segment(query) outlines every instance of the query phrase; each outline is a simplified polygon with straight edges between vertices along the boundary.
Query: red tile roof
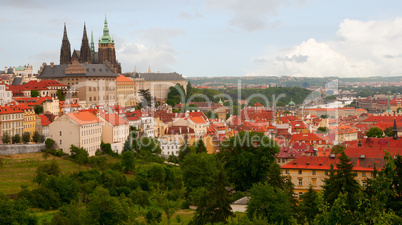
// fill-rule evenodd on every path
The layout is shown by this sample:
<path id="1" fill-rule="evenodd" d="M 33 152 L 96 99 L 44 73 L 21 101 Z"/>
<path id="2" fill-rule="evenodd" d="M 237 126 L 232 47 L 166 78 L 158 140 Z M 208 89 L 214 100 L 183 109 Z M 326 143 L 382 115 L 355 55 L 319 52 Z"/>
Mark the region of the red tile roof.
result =
<path id="1" fill-rule="evenodd" d="M 103 113 L 99 115 L 101 117 L 111 124 L 112 125 L 114 126 L 125 125 L 129 123 L 123 119 L 123 118 L 118 115 L 114 113 L 104 114 Z"/>
<path id="2" fill-rule="evenodd" d="M 41 120 L 42 127 L 43 126 L 47 126 L 51 123 L 49 119 L 44 115 L 38 115 Z"/>
<path id="3" fill-rule="evenodd" d="M 48 96 L 44 97 L 14 97 L 14 100 L 18 101 L 20 103 L 25 103 L 30 106 L 38 105 L 42 105 L 43 102 L 47 100 L 52 100 L 52 98 Z"/>
<path id="4" fill-rule="evenodd" d="M 81 125 L 83 125 L 95 123 L 100 123 L 101 121 L 98 117 L 91 113 L 86 111 L 82 112 L 77 112 L 64 114 L 67 116 L 72 120 Z"/>

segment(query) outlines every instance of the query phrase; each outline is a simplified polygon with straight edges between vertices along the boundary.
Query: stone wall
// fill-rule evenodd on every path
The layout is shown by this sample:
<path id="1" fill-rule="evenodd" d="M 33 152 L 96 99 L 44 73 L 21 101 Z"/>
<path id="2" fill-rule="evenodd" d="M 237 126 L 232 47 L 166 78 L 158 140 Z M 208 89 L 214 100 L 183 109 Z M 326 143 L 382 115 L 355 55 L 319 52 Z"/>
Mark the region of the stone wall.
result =
<path id="1" fill-rule="evenodd" d="M 25 144 L 7 145 L 1 144 L 0 147 L 0 155 L 8 155 L 17 154 L 30 153 L 41 152 L 41 150 L 46 148 L 46 145 L 43 143 L 39 144 Z"/>

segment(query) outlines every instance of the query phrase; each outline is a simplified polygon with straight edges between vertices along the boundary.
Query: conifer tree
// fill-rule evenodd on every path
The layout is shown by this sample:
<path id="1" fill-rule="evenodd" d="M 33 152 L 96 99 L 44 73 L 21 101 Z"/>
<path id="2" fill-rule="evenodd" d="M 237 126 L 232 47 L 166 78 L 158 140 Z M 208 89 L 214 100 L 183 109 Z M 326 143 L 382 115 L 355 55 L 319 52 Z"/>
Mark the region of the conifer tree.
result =
<path id="1" fill-rule="evenodd" d="M 331 169 L 329 174 L 329 178 L 325 179 L 323 187 L 325 201 L 329 203 L 331 208 L 338 196 L 342 192 L 347 194 L 347 199 L 346 203 L 347 209 L 352 210 L 357 208 L 358 195 L 360 191 L 360 186 L 358 182 L 354 179 L 356 175 L 353 171 L 353 164 L 348 156 L 342 151 L 338 157 L 339 161 L 336 165 L 337 171 L 334 170 L 331 163 Z"/>
<path id="2" fill-rule="evenodd" d="M 200 137 L 197 143 L 195 149 L 197 154 L 198 153 L 207 153 L 207 150 L 205 145 L 201 137 Z"/>

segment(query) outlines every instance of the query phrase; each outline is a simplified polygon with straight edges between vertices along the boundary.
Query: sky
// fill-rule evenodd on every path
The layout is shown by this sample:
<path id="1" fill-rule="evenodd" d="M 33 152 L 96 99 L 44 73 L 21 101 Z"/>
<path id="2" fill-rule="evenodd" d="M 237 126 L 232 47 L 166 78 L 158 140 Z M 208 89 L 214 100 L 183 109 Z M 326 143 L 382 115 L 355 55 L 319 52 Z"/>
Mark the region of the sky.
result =
<path id="1" fill-rule="evenodd" d="M 89 33 L 93 31 L 95 42 L 101 37 L 106 13 L 111 36 L 115 40 L 117 60 L 122 64 L 122 72 L 147 72 L 149 66 L 153 72 L 176 72 L 186 77 L 239 76 L 300 76 L 315 77 L 332 76 L 345 77 L 402 76 L 402 0 L 336 0 L 156 0 L 106 1 L 100 0 L 70 1 L 38 0 L 0 0 L 0 70 L 5 67 L 32 64 L 36 73 L 42 63 L 59 62 L 64 23 L 66 23 L 68 36 L 72 49 L 80 50 L 84 21 Z"/>

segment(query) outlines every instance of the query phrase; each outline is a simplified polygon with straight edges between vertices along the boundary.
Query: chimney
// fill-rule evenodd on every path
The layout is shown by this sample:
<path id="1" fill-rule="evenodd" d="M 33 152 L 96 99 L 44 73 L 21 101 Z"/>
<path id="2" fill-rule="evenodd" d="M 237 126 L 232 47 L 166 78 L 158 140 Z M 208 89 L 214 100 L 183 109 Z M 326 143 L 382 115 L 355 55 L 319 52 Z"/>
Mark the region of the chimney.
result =
<path id="1" fill-rule="evenodd" d="M 180 135 L 182 132 L 182 128 L 180 126 L 179 129 Z"/>
<path id="2" fill-rule="evenodd" d="M 51 62 L 50 65 L 53 69 L 54 66 L 54 62 Z"/>
<path id="3" fill-rule="evenodd" d="M 189 127 L 187 127 L 187 133 L 189 133 Z"/>

